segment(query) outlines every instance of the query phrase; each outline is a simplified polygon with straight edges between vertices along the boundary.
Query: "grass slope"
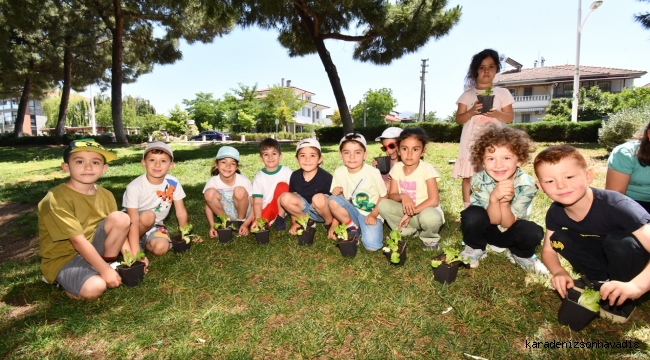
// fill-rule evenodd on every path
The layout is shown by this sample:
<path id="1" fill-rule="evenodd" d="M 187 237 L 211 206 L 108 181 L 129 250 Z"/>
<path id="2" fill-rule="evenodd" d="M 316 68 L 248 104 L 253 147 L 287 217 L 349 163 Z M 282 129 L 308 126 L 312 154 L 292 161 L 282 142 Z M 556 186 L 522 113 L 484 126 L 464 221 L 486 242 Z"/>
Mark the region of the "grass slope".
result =
<path id="1" fill-rule="evenodd" d="M 489 358 L 643 358 L 649 356 L 648 304 L 641 305 L 626 325 L 615 325 L 599 318 L 579 334 L 557 323 L 558 296 L 549 287 L 548 279 L 527 274 L 500 254 L 490 254 L 475 271 L 461 268 L 456 282 L 446 287 L 434 281 L 429 263 L 434 254 L 422 252 L 419 238 L 408 238 L 408 259 L 404 267 L 391 267 L 381 254 L 361 250 L 355 259 L 344 259 L 320 225 L 313 247 L 298 247 L 296 237 L 272 231 L 270 246 L 258 246 L 253 236 L 239 238 L 225 246 L 213 240 L 194 245 L 188 253 L 152 258 L 151 270 L 142 284 L 134 288 L 121 287 L 107 291 L 98 301 L 80 302 L 69 300 L 63 292 L 41 282 L 37 257 L 25 262 L 5 262 L 0 267 L 0 357 L 19 358 L 227 358 L 439 358 L 462 359 L 468 354 Z M 0 149 L 0 200 L 36 204 L 49 189 L 65 180 L 65 174 L 59 169 L 61 148 Z M 187 194 L 185 203 L 196 233 L 208 238 L 201 193 L 218 146 L 174 146 L 176 166 L 170 173 L 179 178 Z M 447 222 L 441 233 L 443 241 L 459 247 L 462 239 L 458 223 L 454 223 L 462 206 L 460 180 L 450 179 L 451 166 L 447 161 L 456 157 L 458 144 L 430 144 L 425 158 L 441 172 L 440 191 Z M 125 186 L 143 171 L 139 164 L 143 147 L 116 148 L 119 156 L 99 183 L 113 192 L 119 205 Z M 620 349 L 569 348 L 528 348 L 536 341 L 619 341 L 632 340 L 632 348 Z M 579 145 L 596 171 L 595 187 L 603 187 L 607 152 L 596 145 Z M 255 146 L 237 146 L 242 154 L 241 171 L 251 179 L 262 166 Z M 323 146 L 324 168 L 331 172 L 341 164 L 336 145 Z M 534 200 L 533 220 L 543 225 L 549 199 L 541 192 Z M 285 145 L 282 164 L 295 169 L 294 145 Z M 37 230 L 33 213 L 21 223 L 31 235 Z M 380 154 L 379 145 L 371 144 L 367 161 Z M 173 215 L 165 222 L 173 230 L 177 225 Z M 532 175 L 530 164 L 523 168 Z"/>

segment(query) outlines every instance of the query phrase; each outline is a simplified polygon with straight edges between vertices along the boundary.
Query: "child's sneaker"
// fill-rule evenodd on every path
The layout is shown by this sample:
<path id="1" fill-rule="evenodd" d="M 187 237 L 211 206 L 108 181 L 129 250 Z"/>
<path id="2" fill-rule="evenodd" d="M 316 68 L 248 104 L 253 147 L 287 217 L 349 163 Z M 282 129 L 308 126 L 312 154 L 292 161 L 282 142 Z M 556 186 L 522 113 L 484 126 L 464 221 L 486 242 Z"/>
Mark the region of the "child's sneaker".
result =
<path id="1" fill-rule="evenodd" d="M 316 228 L 316 222 L 314 220 L 310 219 L 309 219 L 307 223 L 307 227 Z"/>
<path id="2" fill-rule="evenodd" d="M 541 261 L 533 253 L 533 256 L 529 258 L 525 258 L 519 257 L 515 255 L 508 251 L 507 256 L 510 261 L 514 264 L 518 264 L 527 271 L 533 273 L 543 275 L 548 275 L 549 271 Z"/>
<path id="3" fill-rule="evenodd" d="M 439 245 L 438 242 L 423 242 L 423 250 L 426 251 L 432 251 L 437 250 L 439 249 Z"/>
<path id="4" fill-rule="evenodd" d="M 609 306 L 609 300 L 601 300 L 600 305 L 600 316 L 608 319 L 615 323 L 626 323 L 635 309 L 635 303 L 631 300 L 627 299 L 621 306 Z"/>
<path id="5" fill-rule="evenodd" d="M 465 249 L 459 254 L 460 257 L 464 257 L 470 259 L 470 268 L 477 268 L 480 260 L 485 258 L 487 255 L 486 251 L 478 249 L 474 249 L 467 245 L 465 245 Z"/>
<path id="6" fill-rule="evenodd" d="M 348 239 L 358 238 L 356 239 L 358 240 L 359 238 L 361 233 L 359 228 L 355 226 L 353 226 L 347 228 Z"/>
<path id="7" fill-rule="evenodd" d="M 489 250 L 493 252 L 499 253 L 503 253 L 506 249 L 507 248 L 503 248 L 488 244 L 486 248 L 486 250 Z"/>
<path id="8" fill-rule="evenodd" d="M 277 231 L 282 231 L 286 229 L 286 220 L 285 218 L 278 215 L 275 220 L 275 227 Z"/>

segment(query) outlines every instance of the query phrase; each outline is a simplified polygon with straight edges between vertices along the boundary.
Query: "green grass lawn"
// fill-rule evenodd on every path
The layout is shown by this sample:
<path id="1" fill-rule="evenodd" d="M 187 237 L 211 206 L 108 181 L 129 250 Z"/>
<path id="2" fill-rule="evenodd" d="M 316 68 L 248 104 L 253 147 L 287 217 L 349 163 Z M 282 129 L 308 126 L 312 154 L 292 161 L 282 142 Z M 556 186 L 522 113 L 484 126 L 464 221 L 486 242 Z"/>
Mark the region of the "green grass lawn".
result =
<path id="1" fill-rule="evenodd" d="M 392 358 L 469 359 L 468 354 L 490 359 L 521 358 L 647 358 L 650 333 L 647 303 L 640 306 L 626 325 L 615 325 L 598 318 L 580 333 L 556 322 L 560 300 L 545 277 L 530 275 L 500 254 L 490 254 L 476 270 L 461 268 L 456 282 L 445 286 L 434 281 L 430 261 L 434 254 L 422 252 L 420 239 L 408 238 L 408 259 L 403 267 L 391 266 L 380 252 L 371 253 L 360 249 L 356 259 L 343 259 L 333 241 L 327 239 L 323 226 L 319 226 L 313 247 L 297 247 L 297 239 L 287 233 L 271 231 L 271 245 L 258 247 L 253 236 L 237 238 L 226 246 L 208 238 L 201 193 L 219 146 L 198 147 L 174 145 L 176 166 L 170 173 L 179 178 L 187 194 L 185 203 L 196 232 L 207 240 L 183 254 L 170 253 L 152 260 L 145 282 L 134 288 L 121 287 L 107 291 L 99 300 L 87 302 L 70 301 L 62 291 L 41 282 L 37 256 L 26 261 L 10 261 L 0 264 L 0 357 L 19 358 L 314 358 Z M 65 175 L 60 168 L 62 148 L 0 148 L 0 202 L 17 202 L 36 205 L 48 189 L 64 181 Z M 456 157 L 458 144 L 431 144 L 426 157 L 441 173 L 440 194 L 447 221 L 441 232 L 443 241 L 460 248 L 462 238 L 456 218 L 462 207 L 460 180 L 450 178 L 452 166 L 447 161 Z M 120 202 L 126 185 L 144 171 L 139 164 L 143 147 L 116 148 L 119 156 L 100 181 Z M 617 349 L 531 349 L 526 346 L 535 341 L 627 341 L 637 342 L 637 348 Z M 596 171 L 595 187 L 604 187 L 607 151 L 594 144 L 578 144 Z M 251 179 L 262 166 L 255 146 L 237 146 L 242 155 L 241 172 Z M 331 172 L 341 164 L 336 144 L 323 147 L 324 169 Z M 550 200 L 541 192 L 534 200 L 533 220 L 542 225 Z M 24 234 L 36 233 L 36 216 L 32 212 L 19 218 Z M 296 170 L 293 145 L 285 145 L 282 164 Z M 380 154 L 379 145 L 371 144 L 367 161 Z M 165 223 L 172 229 L 177 225 L 173 213 Z M 531 164 L 524 169 L 532 175 Z M 539 144 L 539 151 L 550 144 Z"/>

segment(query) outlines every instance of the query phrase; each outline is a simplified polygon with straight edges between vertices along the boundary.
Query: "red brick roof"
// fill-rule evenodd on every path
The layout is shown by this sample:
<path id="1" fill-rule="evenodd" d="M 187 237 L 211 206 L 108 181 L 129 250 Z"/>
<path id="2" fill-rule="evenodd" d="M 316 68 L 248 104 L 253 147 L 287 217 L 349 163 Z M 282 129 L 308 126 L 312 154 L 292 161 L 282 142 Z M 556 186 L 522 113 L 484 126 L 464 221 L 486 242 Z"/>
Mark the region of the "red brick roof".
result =
<path id="1" fill-rule="evenodd" d="M 533 83 L 537 84 L 546 83 L 550 83 L 558 81 L 569 81 L 573 79 L 574 73 L 574 65 L 560 65 L 558 66 L 544 66 L 533 68 L 526 68 L 519 71 L 512 70 L 497 74 L 494 80 L 494 85 L 513 85 Z M 646 71 L 611 68 L 604 67 L 580 66 L 580 79 L 587 79 L 627 78 L 638 78 L 646 74 Z"/>

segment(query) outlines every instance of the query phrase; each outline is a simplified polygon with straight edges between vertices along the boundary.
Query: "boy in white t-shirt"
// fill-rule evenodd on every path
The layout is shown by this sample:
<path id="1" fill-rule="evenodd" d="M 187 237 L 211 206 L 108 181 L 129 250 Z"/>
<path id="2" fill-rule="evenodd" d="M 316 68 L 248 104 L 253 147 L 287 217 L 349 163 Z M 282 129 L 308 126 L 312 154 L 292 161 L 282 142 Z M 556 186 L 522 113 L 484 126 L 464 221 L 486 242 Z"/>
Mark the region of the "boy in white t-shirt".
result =
<path id="1" fill-rule="evenodd" d="M 151 142 L 145 149 L 141 163 L 146 172 L 127 185 L 123 198 L 123 206 L 131 219 L 131 224 L 128 237 L 130 242 L 140 240 L 146 249 L 156 255 L 163 255 L 171 248 L 171 241 L 166 228 L 163 224 L 163 220 L 167 217 L 173 203 L 180 228 L 188 222 L 188 215 L 183 200 L 185 194 L 177 178 L 167 174 L 174 166 L 172 148 L 163 142 Z"/>
<path id="2" fill-rule="evenodd" d="M 377 205 L 386 197 L 387 191 L 385 183 L 381 176 L 379 170 L 365 163 L 367 155 L 366 148 L 367 144 L 363 135 L 356 133 L 349 133 L 340 140 L 340 155 L 345 165 L 337 168 L 334 173 L 331 188 L 331 196 L 328 202 L 330 210 L 334 218 L 332 225 L 327 233 L 330 238 L 335 239 L 334 228 L 341 223 L 346 224 L 348 228 L 348 236 L 353 237 L 362 234 L 362 242 L 365 248 L 370 251 L 376 251 L 382 247 L 383 237 L 383 222 L 379 214 Z"/>
<path id="3" fill-rule="evenodd" d="M 285 210 L 280 206 L 279 201 L 280 196 L 289 190 L 289 183 L 292 172 L 289 168 L 279 164 L 282 156 L 280 146 L 278 141 L 271 138 L 267 138 L 260 142 L 260 155 L 261 159 L 264 164 L 264 168 L 257 173 L 253 180 L 253 212 L 256 218 L 264 218 L 268 220 L 269 224 L 275 223 L 276 230 L 286 230 Z M 254 224 L 255 223 L 251 223 L 251 230 Z"/>

